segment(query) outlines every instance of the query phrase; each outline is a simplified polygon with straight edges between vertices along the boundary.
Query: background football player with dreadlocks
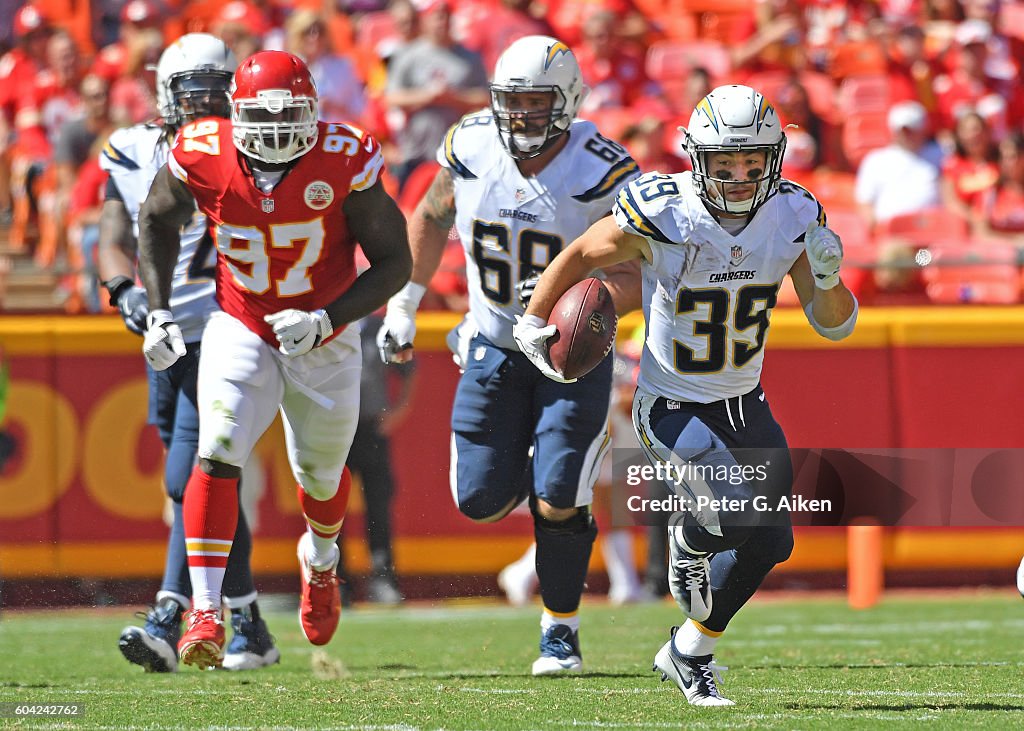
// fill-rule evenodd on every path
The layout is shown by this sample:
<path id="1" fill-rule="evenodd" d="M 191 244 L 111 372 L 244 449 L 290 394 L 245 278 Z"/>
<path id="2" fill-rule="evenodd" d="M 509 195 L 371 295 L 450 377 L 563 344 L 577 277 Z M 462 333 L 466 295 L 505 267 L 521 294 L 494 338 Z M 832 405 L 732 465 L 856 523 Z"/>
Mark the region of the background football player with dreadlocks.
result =
<path id="1" fill-rule="evenodd" d="M 200 338 L 210 313 L 219 309 L 214 297 L 213 269 L 216 255 L 205 216 L 197 213 L 180 233 L 181 246 L 174 273 L 171 306 L 187 345 L 187 354 L 167 370 L 157 371 L 147 366 L 150 389 L 149 416 L 166 448 L 165 486 L 173 511 L 164 575 L 154 608 L 147 613 L 144 627 L 127 627 L 120 636 L 119 646 L 126 659 L 151 671 L 168 672 L 177 668 L 182 615 L 190 606 L 191 586 L 188 573 L 182 511 L 185 488 L 196 457 L 198 437 L 197 382 Z M 162 123 L 138 125 L 113 132 L 101 156 L 101 165 L 110 175 L 100 221 L 99 267 L 112 304 L 118 308 L 129 331 L 142 335 L 149 310 L 145 290 L 135 283 L 138 220 L 141 206 L 157 172 L 166 162 L 172 140 L 180 127 L 193 120 L 209 116 L 228 117 L 230 110 L 228 92 L 237 61 L 223 42 L 211 35 L 196 33 L 181 37 L 162 53 L 157 67 L 156 84 Z M 250 564 L 251 536 L 244 514 L 240 511 L 225 580 L 226 602 L 232 611 L 233 639 L 227 650 L 224 666 L 231 669 L 255 669 L 278 661 L 279 655 L 260 616 Z"/>

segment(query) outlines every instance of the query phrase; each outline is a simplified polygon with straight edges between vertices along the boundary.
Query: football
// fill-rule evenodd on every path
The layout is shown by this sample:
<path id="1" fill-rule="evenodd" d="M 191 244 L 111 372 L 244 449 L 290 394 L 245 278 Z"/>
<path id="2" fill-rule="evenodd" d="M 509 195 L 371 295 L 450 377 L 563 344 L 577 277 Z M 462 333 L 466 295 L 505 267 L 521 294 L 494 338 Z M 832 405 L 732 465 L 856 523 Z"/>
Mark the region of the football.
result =
<path id="1" fill-rule="evenodd" d="M 578 283 L 565 292 L 556 304 L 549 318 L 549 324 L 554 324 L 558 331 L 548 340 L 551 365 L 566 378 L 579 378 L 587 374 L 599 364 L 612 348 L 616 332 L 617 320 L 610 292 L 599 279 L 591 277 Z"/>

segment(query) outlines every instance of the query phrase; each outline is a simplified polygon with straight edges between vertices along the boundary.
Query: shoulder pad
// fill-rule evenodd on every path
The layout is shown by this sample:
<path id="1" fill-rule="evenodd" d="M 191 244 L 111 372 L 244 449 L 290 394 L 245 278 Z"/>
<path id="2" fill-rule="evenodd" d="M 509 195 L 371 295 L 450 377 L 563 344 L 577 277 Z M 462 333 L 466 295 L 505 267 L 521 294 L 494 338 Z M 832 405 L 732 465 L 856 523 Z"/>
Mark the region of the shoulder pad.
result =
<path id="1" fill-rule="evenodd" d="M 585 203 L 601 199 L 615 193 L 629 180 L 639 175 L 639 167 L 621 144 L 602 135 L 591 121 L 584 120 L 576 120 L 569 131 L 577 138 L 574 167 L 579 173 L 579 185 L 586 188 L 583 192 L 572 196 L 575 200 Z"/>
<path id="2" fill-rule="evenodd" d="M 480 153 L 497 140 L 492 113 L 488 109 L 464 117 L 452 126 L 446 134 L 438 154 L 438 161 L 444 166 L 449 168 L 454 175 L 469 180 L 477 179 L 478 175 L 473 171 Z"/>
<path id="3" fill-rule="evenodd" d="M 679 185 L 674 176 L 654 172 L 645 174 L 632 181 L 619 192 L 613 209 L 613 213 L 620 228 L 634 230 L 637 234 L 661 243 L 672 245 L 678 243 L 667 234 L 676 230 L 671 204 L 679 199 L 680 193 Z"/>
<path id="4" fill-rule="evenodd" d="M 788 215 L 798 229 L 798 235 L 792 240 L 796 242 L 803 242 L 806 226 L 815 219 L 820 226 L 827 226 L 827 217 L 823 208 L 812 193 L 802 186 L 786 179 L 782 179 L 779 183 L 778 197 Z"/>
<path id="5" fill-rule="evenodd" d="M 108 139 L 100 155 L 100 166 L 109 172 L 119 168 L 128 171 L 138 170 L 152 155 L 162 130 L 158 127 L 150 125 L 137 125 L 132 127 L 115 130 Z"/>

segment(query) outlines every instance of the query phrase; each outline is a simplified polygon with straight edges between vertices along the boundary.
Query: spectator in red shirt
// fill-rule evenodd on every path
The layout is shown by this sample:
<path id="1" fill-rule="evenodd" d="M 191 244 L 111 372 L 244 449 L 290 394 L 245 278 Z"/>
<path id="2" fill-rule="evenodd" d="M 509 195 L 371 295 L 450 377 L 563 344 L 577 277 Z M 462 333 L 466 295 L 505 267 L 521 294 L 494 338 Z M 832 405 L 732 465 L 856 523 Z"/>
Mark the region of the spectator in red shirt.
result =
<path id="1" fill-rule="evenodd" d="M 1020 132 L 1014 132 L 999 144 L 999 178 L 996 184 L 981 196 L 978 206 L 978 212 L 981 223 L 980 234 L 1011 240 L 1024 250 L 1024 135 Z"/>
<path id="2" fill-rule="evenodd" d="M 929 58 L 926 49 L 926 40 L 924 32 L 919 26 L 907 25 L 897 30 L 889 49 L 889 62 L 888 75 L 893 86 L 891 102 L 915 99 L 921 102 L 930 113 L 935 111 L 937 104 L 934 91 L 935 79 L 942 74 L 942 67 L 937 58 Z"/>
<path id="3" fill-rule="evenodd" d="M 50 159 L 52 145 L 61 126 L 78 112 L 81 104 L 78 89 L 81 78 L 80 55 L 72 36 L 63 31 L 58 31 L 51 36 L 47 44 L 47 66 L 35 76 L 34 82 L 14 120 L 19 150 L 23 154 L 40 158 Z"/>
<path id="4" fill-rule="evenodd" d="M 595 12 L 588 17 L 583 26 L 583 41 L 574 49 L 585 84 L 591 88 L 582 108 L 584 114 L 598 109 L 633 106 L 641 97 L 656 97 L 660 95 L 657 85 L 645 76 L 644 54 L 625 44 L 617 34 L 618 15 L 610 11 L 603 10 Z"/>
<path id="5" fill-rule="evenodd" d="M 131 0 L 122 7 L 120 17 L 119 40 L 102 48 L 98 53 L 90 72 L 106 80 L 108 84 L 112 84 L 126 72 L 130 55 L 140 33 L 148 29 L 159 29 L 162 20 L 157 6 L 149 0 Z"/>
<path id="6" fill-rule="evenodd" d="M 999 177 L 999 168 L 997 162 L 997 151 L 992 139 L 991 131 L 985 119 L 976 112 L 972 111 L 964 114 L 957 120 L 953 137 L 955 150 L 943 163 L 940 185 L 943 205 L 971 221 L 974 228 L 981 226 L 977 213 L 980 200 L 984 194 L 996 184 Z"/>
<path id="7" fill-rule="evenodd" d="M 21 104 L 27 97 L 36 76 L 46 65 L 46 45 L 53 29 L 43 14 L 33 4 L 26 4 L 15 13 L 12 24 L 17 45 L 0 58 L 0 216 L 6 217 L 11 207 L 11 163 L 10 146 L 13 141 L 14 119 Z"/>

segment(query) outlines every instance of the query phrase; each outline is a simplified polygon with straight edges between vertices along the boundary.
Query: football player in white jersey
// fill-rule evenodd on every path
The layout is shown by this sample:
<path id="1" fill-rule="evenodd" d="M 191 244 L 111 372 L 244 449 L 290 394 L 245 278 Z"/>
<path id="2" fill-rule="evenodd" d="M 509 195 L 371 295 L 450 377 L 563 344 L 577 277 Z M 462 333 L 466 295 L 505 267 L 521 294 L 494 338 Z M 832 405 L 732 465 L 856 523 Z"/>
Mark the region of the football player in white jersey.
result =
<path id="1" fill-rule="evenodd" d="M 470 297 L 468 327 L 474 330 L 453 406 L 452 421 L 451 487 L 460 511 L 475 522 L 497 522 L 528 497 L 535 524 L 536 562 L 543 602 L 541 651 L 531 670 L 535 676 L 582 669 L 578 609 L 596 529 L 589 508 L 600 464 L 608 445 L 607 420 L 612 372 L 611 356 L 575 385 L 554 384 L 539 374 L 519 351 L 511 332 L 516 318 L 524 312 L 521 295 L 562 248 L 610 211 L 617 192 L 640 171 L 622 146 L 602 136 L 592 123 L 574 119 L 587 92 L 575 56 L 564 43 L 546 36 L 528 36 L 514 42 L 499 57 L 491 86 L 492 108 L 463 118 L 449 130 L 437 155 L 442 168 L 408 224 L 415 266 L 410 283 L 390 300 L 378 341 L 386 362 L 411 358 L 416 308 L 442 256 L 449 230 L 454 223 L 466 252 Z M 639 305 L 634 286 L 625 293 L 638 305 L 617 298 L 616 305 L 627 310 Z M 609 283 L 614 297 L 623 293 L 614 281 Z"/>
<path id="2" fill-rule="evenodd" d="M 182 613 L 189 607 L 191 593 L 182 520 L 182 504 L 186 484 L 196 458 L 198 434 L 198 416 L 196 402 L 199 342 L 209 314 L 219 308 L 214 298 L 213 267 L 216 255 L 204 216 L 196 213 L 189 225 L 182 229 L 180 254 L 175 268 L 171 307 L 187 344 L 187 354 L 168 370 L 158 372 L 148 366 L 150 423 L 156 425 L 166 449 L 165 487 L 174 507 L 163 582 L 143 627 L 127 627 L 120 635 L 119 646 L 126 659 L 152 672 L 176 671 Z M 100 163 L 110 175 L 100 222 L 99 264 L 112 305 L 118 307 L 128 330 L 140 335 L 144 332 L 148 306 L 145 290 L 134 283 L 139 211 L 156 173 L 167 161 L 169 146 L 178 128 L 198 117 L 229 115 L 228 87 L 237 61 L 221 39 L 197 32 L 183 36 L 164 51 L 157 66 L 157 93 L 163 124 L 142 124 L 114 131 L 103 150 Z M 234 634 L 223 665 L 230 669 L 254 669 L 276 662 L 280 656 L 260 615 L 250 566 L 251 536 L 244 515 L 240 513 L 227 571 L 226 602 L 231 609 Z"/>
<path id="3" fill-rule="evenodd" d="M 839 278 L 843 250 L 838 236 L 827 228 L 825 213 L 812 194 L 780 177 L 786 137 L 771 103 L 751 87 L 734 85 L 716 88 L 698 104 L 684 133 L 693 171 L 671 175 L 647 174 L 629 184 L 618 196 L 613 215 L 602 219 L 564 250 L 546 270 L 514 335 L 524 351 L 541 370 L 552 372 L 546 342 L 555 329 L 545 322 L 560 295 L 594 268 L 629 260 L 641 260 L 646 334 L 633 412 L 637 434 L 651 462 L 714 466 L 682 481 L 675 493 L 690 502 L 670 522 L 670 587 L 688 620 L 656 654 L 655 669 L 674 681 L 694 705 L 733 705 L 718 691 L 713 653 L 718 637 L 776 563 L 786 560 L 794 547 L 789 513 L 776 507 L 792 487 L 792 469 L 782 430 L 773 417 L 759 382 L 765 341 L 778 289 L 788 272 L 811 326 L 826 339 L 839 340 L 853 332 L 858 303 Z M 738 480 L 703 478 L 709 474 L 739 475 Z"/>

